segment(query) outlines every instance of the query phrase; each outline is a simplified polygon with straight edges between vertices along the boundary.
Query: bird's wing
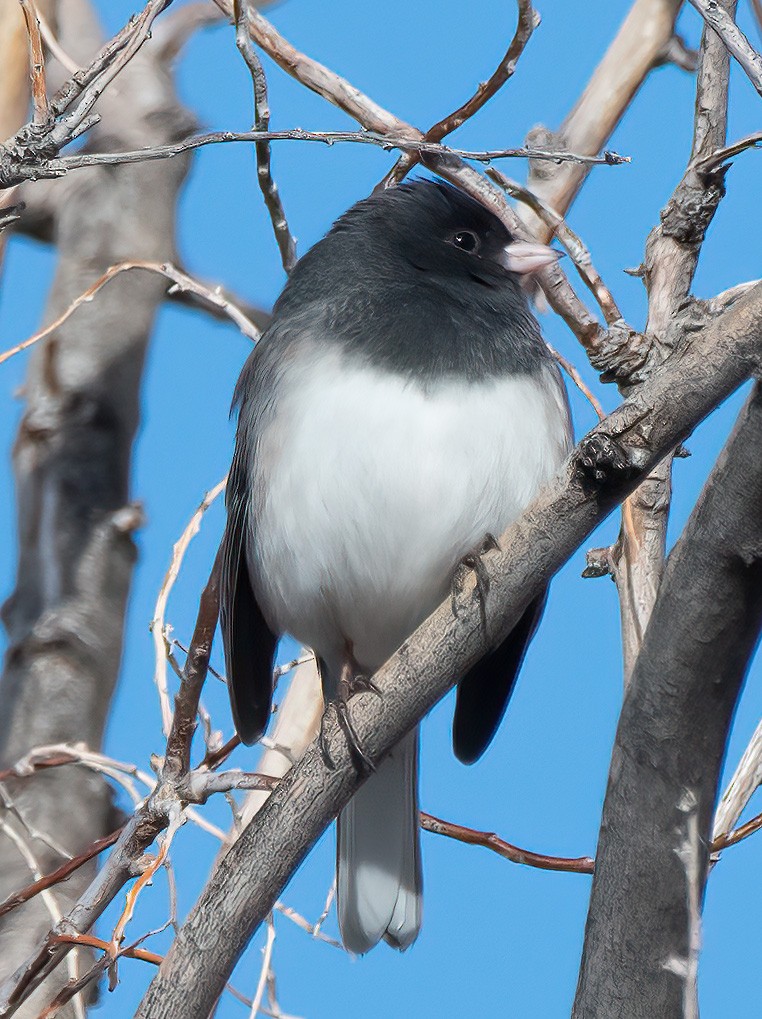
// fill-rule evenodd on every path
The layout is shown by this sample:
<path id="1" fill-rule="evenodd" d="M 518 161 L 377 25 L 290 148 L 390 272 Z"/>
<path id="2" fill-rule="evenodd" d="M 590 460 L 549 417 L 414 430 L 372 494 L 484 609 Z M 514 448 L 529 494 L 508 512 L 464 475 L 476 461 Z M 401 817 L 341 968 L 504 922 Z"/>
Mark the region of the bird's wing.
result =
<path id="1" fill-rule="evenodd" d="M 277 638 L 270 629 L 255 598 L 246 558 L 246 544 L 250 541 L 249 500 L 246 492 L 244 466 L 237 448 L 229 478 L 226 498 L 228 515 L 221 548 L 220 623 L 223 641 L 228 686 L 236 731 L 245 744 L 255 743 L 264 732 L 270 717 L 273 688 L 272 677 Z"/>
<path id="2" fill-rule="evenodd" d="M 548 593 L 546 589 L 529 604 L 519 621 L 504 641 L 479 661 L 458 684 L 453 729 L 453 746 L 455 754 L 463 763 L 473 763 L 482 755 L 495 735 L 505 711 L 528 646 L 538 627 Z"/>

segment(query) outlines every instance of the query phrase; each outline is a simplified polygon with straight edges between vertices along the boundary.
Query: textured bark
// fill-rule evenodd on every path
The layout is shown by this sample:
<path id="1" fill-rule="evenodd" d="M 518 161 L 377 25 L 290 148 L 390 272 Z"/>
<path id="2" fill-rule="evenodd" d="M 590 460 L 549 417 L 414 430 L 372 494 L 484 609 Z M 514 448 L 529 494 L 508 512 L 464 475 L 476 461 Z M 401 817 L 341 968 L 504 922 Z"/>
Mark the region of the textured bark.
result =
<path id="1" fill-rule="evenodd" d="M 635 473 L 597 487 L 576 477 L 580 447 L 567 468 L 500 540 L 502 551 L 489 553 L 483 561 L 491 582 L 486 606 L 486 634 L 478 599 L 468 597 L 455 613 L 449 600 L 443 603 L 373 678 L 381 696 L 369 692 L 352 700 L 352 721 L 360 743 L 372 761 L 380 759 L 483 654 L 487 646 L 508 632 L 531 599 L 603 518 L 624 498 L 642 476 L 750 374 L 762 372 L 762 285 L 758 285 L 697 336 L 691 349 L 665 363 L 660 372 L 591 434 L 612 438 L 628 452 Z M 220 862 L 159 970 L 136 1015 L 142 1019 L 205 1019 L 246 944 L 309 849 L 360 784 L 349 750 L 336 724 L 325 725 L 331 768 L 320 748 L 313 743 Z M 589 452 L 590 438 L 580 445 Z"/>
<path id="2" fill-rule="evenodd" d="M 9 765 L 36 744 L 79 740 L 99 748 L 120 662 L 124 611 L 136 554 L 131 534 L 140 521 L 139 511 L 129 505 L 130 454 L 138 418 L 138 396 L 144 356 L 157 307 L 163 299 L 166 283 L 152 274 L 124 274 L 90 304 L 84 306 L 33 353 L 25 389 L 26 407 L 14 450 L 20 544 L 16 589 L 2 610 L 10 642 L 0 686 L 0 766 Z M 46 199 L 53 211 L 58 260 L 45 318 L 50 321 L 111 264 L 130 257 L 161 261 L 173 258 L 174 205 L 188 162 L 181 161 L 89 170 L 46 187 Z M 74 854 L 115 827 L 107 784 L 90 771 L 72 765 L 9 784 L 9 792 L 28 825 Z M 94 147 L 123 148 L 174 141 L 188 131 L 192 123 L 177 102 L 166 70 L 145 50 L 120 75 L 118 95 L 105 94 L 98 108 L 104 117 L 88 143 Z M 0 970 L 9 975 L 52 925 L 49 912 L 38 898 L 0 922 Z M 99 31 L 84 0 L 62 0 L 57 11 L 62 46 L 83 64 L 99 43 Z M 11 841 L 0 832 L 0 899 L 30 881 L 30 870 Z M 6 813 L 6 820 L 31 847 L 41 870 L 48 871 L 63 861 L 58 853 Z M 87 866 L 54 893 L 65 910 L 93 876 Z M 35 997 L 19 1014 L 36 1016 L 41 998 Z M 34 187 L 25 196 L 34 206 Z M 46 985 L 41 997 L 50 997 L 52 988 Z"/>
<path id="3" fill-rule="evenodd" d="M 610 1016 L 633 1019 L 697 1017 L 696 974 L 701 907 L 708 868 L 713 816 L 721 768 L 734 709 L 762 621 L 762 391 L 757 385 L 669 561 L 626 697 L 615 742 L 599 842 L 574 1019 Z"/>

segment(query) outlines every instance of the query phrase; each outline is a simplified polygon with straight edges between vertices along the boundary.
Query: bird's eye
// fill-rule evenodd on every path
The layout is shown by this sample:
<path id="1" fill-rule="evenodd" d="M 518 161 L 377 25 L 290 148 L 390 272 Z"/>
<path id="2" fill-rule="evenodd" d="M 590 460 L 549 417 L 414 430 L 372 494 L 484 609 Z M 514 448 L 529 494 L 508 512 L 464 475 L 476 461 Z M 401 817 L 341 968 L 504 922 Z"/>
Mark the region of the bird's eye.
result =
<path id="1" fill-rule="evenodd" d="M 463 230 L 456 232 L 452 239 L 452 243 L 463 250 L 468 252 L 472 252 L 476 251 L 479 245 L 479 240 L 476 234 L 471 231 Z"/>

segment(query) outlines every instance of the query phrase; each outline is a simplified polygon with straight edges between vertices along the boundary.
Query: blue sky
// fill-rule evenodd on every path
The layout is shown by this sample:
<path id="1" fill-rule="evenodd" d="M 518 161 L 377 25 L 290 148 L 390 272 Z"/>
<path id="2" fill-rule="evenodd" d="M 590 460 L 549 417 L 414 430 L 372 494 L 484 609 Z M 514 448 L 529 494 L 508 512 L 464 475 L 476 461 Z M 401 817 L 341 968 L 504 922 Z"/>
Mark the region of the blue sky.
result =
<path id="1" fill-rule="evenodd" d="M 285 1012 L 312 1018 L 499 1014 L 556 1018 L 567 1015 L 574 994 L 590 879 L 516 867 L 480 849 L 423 834 L 426 900 L 423 933 L 403 957 L 383 946 L 359 961 L 309 937 L 279 916 L 273 963 Z M 572 856 L 593 853 L 621 692 L 618 610 L 615 588 L 608 580 L 583 581 L 584 549 L 576 554 L 554 583 L 550 603 L 500 733 L 486 758 L 470 769 L 457 764 L 450 751 L 451 696 L 433 712 L 424 725 L 421 807 L 439 816 L 492 831 L 535 851 Z M 175 541 L 200 498 L 227 470 L 233 435 L 228 409 L 232 388 L 250 345 L 234 328 L 173 306 L 160 313 L 143 388 L 143 420 L 135 452 L 132 494 L 144 504 L 148 522 L 137 538 L 141 556 L 130 605 L 122 679 L 107 736 L 106 752 L 143 765 L 162 747 L 148 620 Z M 290 0 L 268 14 L 285 36 L 407 120 L 424 128 L 458 105 L 494 69 L 514 29 L 514 5 L 488 0 L 467 10 L 453 2 L 361 4 L 338 0 L 329 5 Z M 629 166 L 596 169 L 569 217 L 632 324 L 644 324 L 644 287 L 621 270 L 640 263 L 646 237 L 684 168 L 690 143 L 694 80 L 671 66 L 650 77 L 611 143 L 633 159 Z M 262 306 L 271 306 L 284 280 L 247 146 L 227 146 L 199 151 L 180 206 L 179 252 L 189 271 L 224 284 Z M 454 137 L 465 148 L 517 145 L 536 122 L 557 126 L 576 98 L 628 6 L 595 0 L 580 5 L 548 0 L 538 4 L 543 20 L 508 87 Z M 700 980 L 703 1019 L 756 1014 L 758 999 L 761 835 L 728 851 L 709 882 Z M 365 146 L 320 146 L 288 142 L 274 148 L 273 168 L 301 253 L 319 239 L 339 213 L 370 191 L 395 157 Z M 704 297 L 759 274 L 759 153 L 739 156 L 728 176 L 728 192 L 707 238 L 694 288 Z M 196 35 L 176 69 L 180 93 L 205 128 L 246 128 L 251 124 L 250 82 L 226 27 Z M 53 266 L 53 252 L 22 239 L 11 242 L 0 294 L 0 349 L 21 340 L 37 326 Z M 741 393 L 717 411 L 687 443 L 693 456 L 676 464 L 671 539 L 676 538 L 741 405 Z M 219 505 L 210 511 L 186 561 L 167 613 L 179 639 L 186 640 L 223 521 Z M 273 128 L 346 129 L 349 119 L 268 64 Z M 15 396 L 24 379 L 23 355 L 0 367 L 0 525 L 9 549 L 15 529 L 9 452 L 22 406 Z M 187 825 L 178 835 L 173 853 L 182 915 L 192 904 L 217 850 L 213 838 Z M 333 874 L 333 832 L 327 833 L 282 898 L 310 920 L 318 917 Z M 124 961 L 118 991 L 103 996 L 102 1015 L 130 1017 L 153 972 L 146 964 Z M 731 771 L 762 713 L 762 670 L 757 662 L 750 675 L 729 748 Z M 730 139 L 759 128 L 759 98 L 735 68 L 731 88 Z M 614 389 L 597 385 L 574 338 L 550 315 L 541 320 L 548 339 L 579 366 L 608 409 L 619 402 Z M 128 934 L 137 937 L 167 915 L 164 877 L 144 895 Z M 234 985 L 252 995 L 259 971 L 259 938 L 237 968 Z M 210 679 L 204 698 L 218 727 L 232 731 L 225 691 Z M 128 1 L 98 3 L 107 30 L 116 30 L 134 9 Z M 572 391 L 577 436 L 594 424 L 590 408 Z M 692 45 L 699 40 L 698 16 L 690 7 L 679 24 Z M 0 592 L 10 593 L 14 566 L 11 553 L 0 558 Z M 613 541 L 618 524 L 613 517 L 588 544 Z M 218 1016 L 246 1016 L 244 1006 L 226 997 Z M 209 816 L 226 828 L 230 812 L 223 801 L 209 808 Z M 252 750 L 237 753 L 234 764 L 253 769 L 258 755 Z M 751 39 L 758 39 L 744 3 L 740 15 Z M 511 161 L 505 171 L 521 179 L 525 165 Z M 148 947 L 165 951 L 168 937 L 160 935 Z M 325 931 L 336 933 L 332 914 Z"/>

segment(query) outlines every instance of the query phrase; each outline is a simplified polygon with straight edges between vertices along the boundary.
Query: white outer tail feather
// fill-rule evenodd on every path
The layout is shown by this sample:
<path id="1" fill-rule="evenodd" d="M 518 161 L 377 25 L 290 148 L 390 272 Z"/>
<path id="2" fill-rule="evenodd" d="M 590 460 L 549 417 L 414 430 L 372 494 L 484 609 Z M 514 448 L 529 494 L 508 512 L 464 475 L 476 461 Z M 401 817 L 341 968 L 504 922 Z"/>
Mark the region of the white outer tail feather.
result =
<path id="1" fill-rule="evenodd" d="M 417 728 L 397 744 L 375 772 L 358 791 L 338 818 L 337 875 L 337 905 L 340 929 L 345 947 L 353 953 L 362 954 L 374 947 L 382 938 L 394 947 L 403 950 L 412 944 L 420 930 L 422 914 L 422 888 L 418 794 L 418 732 Z"/>

